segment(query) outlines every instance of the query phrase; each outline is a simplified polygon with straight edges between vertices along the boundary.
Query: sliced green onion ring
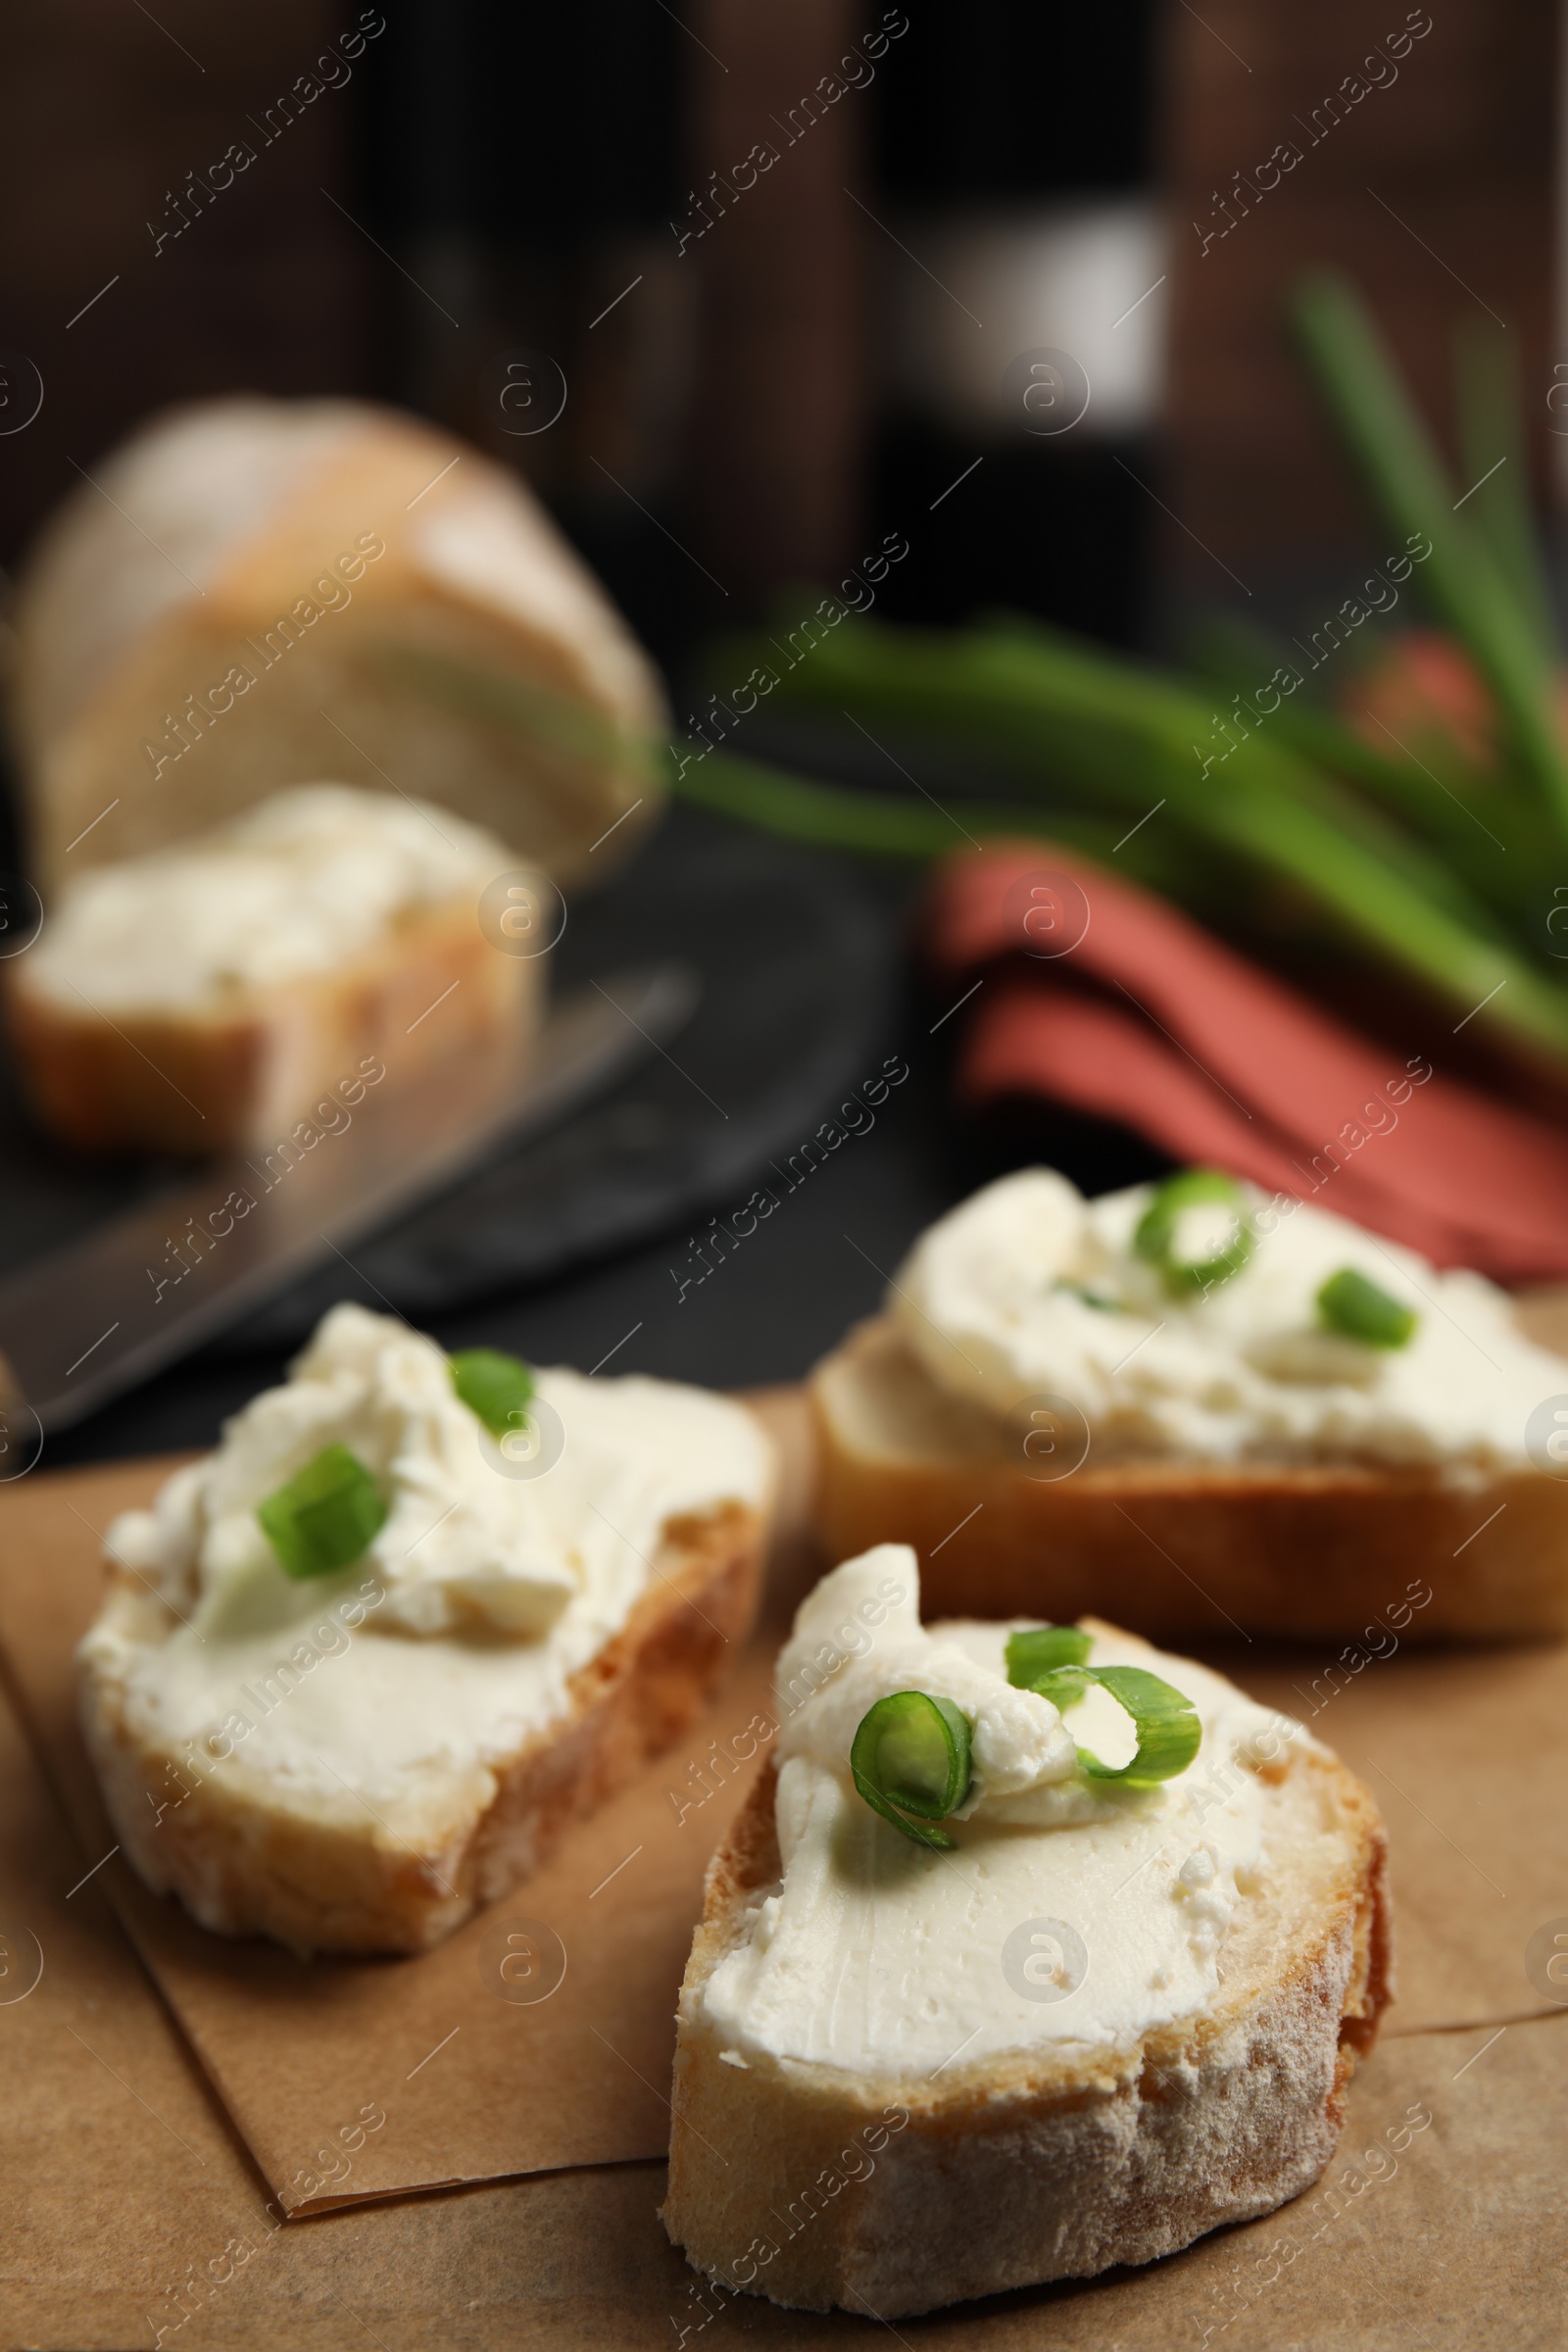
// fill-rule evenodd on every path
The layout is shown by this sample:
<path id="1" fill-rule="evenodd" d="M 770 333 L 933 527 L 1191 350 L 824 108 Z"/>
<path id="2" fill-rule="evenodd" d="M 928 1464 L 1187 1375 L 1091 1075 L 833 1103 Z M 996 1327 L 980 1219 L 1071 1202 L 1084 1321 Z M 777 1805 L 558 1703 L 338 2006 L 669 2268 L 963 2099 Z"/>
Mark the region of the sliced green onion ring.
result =
<path id="1" fill-rule="evenodd" d="M 477 1348 L 459 1352 L 450 1358 L 452 1383 L 457 1396 L 496 1437 L 523 1426 L 535 1385 L 531 1368 L 519 1358 L 493 1348 Z"/>
<path id="2" fill-rule="evenodd" d="M 1186 1769 L 1198 1752 L 1201 1739 L 1201 1723 L 1191 1701 L 1165 1681 L 1142 1668 L 1123 1666 L 1091 1667 L 1080 1663 L 1054 1667 L 1029 1686 L 1064 1712 L 1097 1685 L 1106 1690 L 1133 1719 L 1138 1742 L 1133 1757 L 1123 1767 L 1108 1767 L 1084 1746 L 1077 1747 L 1078 1766 L 1087 1776 L 1144 1786 L 1167 1780 Z"/>
<path id="3" fill-rule="evenodd" d="M 1005 1663 L 1008 1682 L 1015 1688 L 1032 1689 L 1043 1675 L 1058 1667 L 1080 1665 L 1087 1661 L 1092 1645 L 1092 1637 L 1073 1626 L 1050 1625 L 1013 1633 L 1008 1639 L 1005 1650 Z"/>
<path id="4" fill-rule="evenodd" d="M 1320 1324 L 1327 1328 L 1376 1348 L 1396 1349 L 1406 1346 L 1416 1328 L 1419 1316 L 1355 1269 L 1346 1266 L 1325 1281 L 1315 1296 Z"/>
<path id="5" fill-rule="evenodd" d="M 336 1442 L 323 1448 L 289 1481 L 262 1501 L 255 1514 L 285 1573 L 297 1581 L 329 1574 L 358 1560 L 386 1521 L 390 1510 L 369 1471 L 346 1446 Z"/>
<path id="6" fill-rule="evenodd" d="M 1255 1239 L 1247 1217 L 1242 1190 L 1234 1178 L 1219 1170 L 1198 1168 L 1178 1172 L 1159 1184 L 1136 1228 L 1133 1240 L 1134 1253 L 1160 1271 L 1167 1289 L 1175 1297 L 1203 1292 L 1241 1270 L 1252 1253 Z M 1230 1210 L 1231 1236 L 1219 1246 L 1198 1255 L 1183 1240 L 1183 1225 L 1190 1222 L 1188 1211 L 1211 1209 L 1217 1203 Z"/>
<path id="7" fill-rule="evenodd" d="M 945 1819 L 966 1797 L 971 1780 L 970 1723 L 954 1702 L 915 1690 L 885 1694 L 863 1716 L 851 1746 L 851 1767 L 857 1789 L 870 1806 L 911 1839 L 936 1848 L 953 1848 L 956 1840 L 933 1825 Z"/>

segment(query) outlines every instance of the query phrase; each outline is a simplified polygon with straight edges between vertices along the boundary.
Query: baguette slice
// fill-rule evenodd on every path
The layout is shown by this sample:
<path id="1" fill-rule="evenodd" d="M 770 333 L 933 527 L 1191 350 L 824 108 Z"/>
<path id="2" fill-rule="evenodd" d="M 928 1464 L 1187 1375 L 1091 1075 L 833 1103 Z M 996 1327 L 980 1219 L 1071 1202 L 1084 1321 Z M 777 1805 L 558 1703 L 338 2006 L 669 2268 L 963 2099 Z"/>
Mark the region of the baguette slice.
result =
<path id="1" fill-rule="evenodd" d="M 366 784 L 384 773 L 404 792 L 457 808 L 564 882 L 619 857 L 662 799 L 648 758 L 664 720 L 657 675 L 608 598 L 520 480 L 473 448 L 412 416 L 350 401 L 218 399 L 158 416 L 95 466 L 47 524 L 20 581 L 10 712 L 23 771 L 34 876 L 48 901 L 70 871 L 141 854 L 202 829 L 275 790 L 342 767 Z M 483 707 L 430 693 L 450 665 L 480 676 Z M 590 847 L 628 816 L 589 869 Z"/>
<path id="2" fill-rule="evenodd" d="M 1345 2087 L 1392 1994 L 1385 1834 L 1369 1794 L 1333 1757 L 1309 1750 L 1294 1754 L 1269 1790 L 1267 1888 L 1226 1939 L 1220 1993 L 1208 2012 L 1124 2047 L 1049 2049 L 920 2076 L 868 2077 L 814 2064 L 726 2061 L 701 2008 L 702 1987 L 780 1876 L 770 1760 L 714 1860 L 681 1997 L 665 2228 L 695 2266 L 728 2286 L 809 2311 L 840 2307 L 887 2321 L 956 2301 L 1159 2258 L 1219 2226 L 1262 2215 L 1308 2187 L 1332 2158 L 1342 2125 Z"/>
<path id="3" fill-rule="evenodd" d="M 79 1149 L 204 1152 L 277 1149 L 314 1112 L 330 1127 L 387 1076 L 395 1085 L 457 1053 L 495 1054 L 499 1075 L 517 1059 L 536 1024 L 545 959 L 499 953 L 476 918 L 480 894 L 495 875 L 523 872 L 504 844 L 443 811 L 336 784 L 280 792 L 236 822 L 175 849 L 88 874 L 67 891 L 34 949 L 3 966 L 7 1021 L 17 1063 L 37 1114 L 55 1134 Z M 279 940 L 311 892 L 322 935 L 279 966 Z M 391 854 L 408 868 L 383 905 L 368 900 L 365 866 Z M 227 899 L 250 926 L 243 950 L 230 956 L 221 935 Z M 201 893 L 211 935 L 202 947 L 192 941 L 191 893 Z M 147 959 L 139 972 L 125 968 L 125 944 L 139 934 Z M 156 950 L 176 941 L 173 972 Z"/>
<path id="4" fill-rule="evenodd" d="M 1088 1609 L 1107 1612 L 1154 1637 L 1223 1635 L 1227 1627 L 1346 1642 L 1383 1614 L 1410 1638 L 1559 1636 L 1568 1632 L 1568 1482 L 1527 1468 L 1458 1485 L 1424 1467 L 1196 1465 L 1157 1461 L 1083 1467 L 1054 1481 L 1036 1478 L 1004 1423 L 938 1387 L 885 1316 L 860 1324 L 814 1371 L 809 1391 L 818 1445 L 817 1526 L 832 1558 L 850 1558 L 881 1540 L 910 1543 L 920 1556 L 923 1592 L 930 1614 L 1074 1620 Z"/>
<path id="5" fill-rule="evenodd" d="M 281 1383 L 225 1422 L 220 1446 L 172 1473 L 148 1510 L 122 1513 L 107 1534 L 113 1576 L 102 1611 L 77 1647 L 81 1721 L 121 1845 L 143 1878 L 220 1933 L 271 1935 L 298 1950 L 416 1951 L 426 1947 L 536 1867 L 568 1823 L 596 1806 L 688 1723 L 753 1615 L 777 1469 L 771 1440 L 744 1405 L 640 1374 L 598 1379 L 482 1349 L 453 1357 L 401 1320 L 344 1301 L 330 1309 Z"/>
<path id="6" fill-rule="evenodd" d="M 116 1834 L 134 1869 L 155 1891 L 174 1893 L 203 1926 L 227 1935 L 267 1934 L 306 1956 L 315 1951 L 413 1953 L 425 1949 L 537 1869 L 572 1823 L 592 1812 L 695 1719 L 721 1669 L 727 1645 L 743 1639 L 755 1612 L 764 1527 L 762 1512 L 735 1504 L 669 1522 L 650 1586 L 619 1632 L 570 1678 L 568 1710 L 500 1762 L 458 1771 L 432 1759 L 417 1802 L 372 1813 L 350 1788 L 325 1797 L 249 1766 L 238 1748 L 216 1768 L 196 1769 L 186 1748 L 138 1736 L 128 1712 L 126 1670 L 175 1630 L 176 1615 L 133 1574 L 117 1574 L 82 1658 L 80 1699 L 84 1734 Z M 341 1669 L 325 1656 L 313 1671 L 328 1676 Z"/>

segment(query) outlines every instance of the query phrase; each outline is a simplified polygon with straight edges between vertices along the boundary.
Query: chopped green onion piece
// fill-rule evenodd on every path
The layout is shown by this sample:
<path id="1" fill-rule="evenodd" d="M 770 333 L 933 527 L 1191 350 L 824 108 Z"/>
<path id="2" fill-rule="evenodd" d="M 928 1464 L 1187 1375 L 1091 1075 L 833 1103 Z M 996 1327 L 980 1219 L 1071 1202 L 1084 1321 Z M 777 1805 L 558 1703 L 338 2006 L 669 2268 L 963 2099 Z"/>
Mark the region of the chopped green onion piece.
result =
<path id="1" fill-rule="evenodd" d="M 858 1791 L 872 1808 L 913 1840 L 938 1848 L 952 1848 L 956 1841 L 942 1830 L 927 1826 L 941 1821 L 965 1799 L 971 1779 L 969 1721 L 953 1701 L 913 1690 L 887 1694 L 869 1709 L 857 1730 L 851 1751 L 851 1768 Z"/>
<path id="2" fill-rule="evenodd" d="M 1096 1685 L 1105 1689 L 1133 1719 L 1138 1743 L 1131 1761 L 1120 1767 L 1106 1766 L 1088 1749 L 1077 1747 L 1079 1769 L 1089 1776 L 1143 1786 L 1164 1781 L 1185 1770 L 1197 1754 L 1201 1740 L 1201 1723 L 1190 1700 L 1163 1680 L 1143 1669 L 1123 1666 L 1093 1667 L 1065 1663 L 1044 1675 L 1030 1687 L 1064 1712 Z"/>
<path id="3" fill-rule="evenodd" d="M 1319 1318 L 1323 1326 L 1376 1348 L 1395 1348 L 1405 1347 L 1417 1326 L 1418 1315 L 1352 1267 L 1345 1267 L 1325 1281 L 1315 1296 Z"/>
<path id="4" fill-rule="evenodd" d="M 1202 1292 L 1240 1270 L 1252 1253 L 1254 1238 L 1245 1212 L 1241 1188 L 1233 1177 L 1213 1169 L 1190 1169 L 1176 1173 L 1159 1184 L 1136 1229 L 1133 1245 L 1136 1255 L 1160 1269 L 1167 1289 L 1177 1298 L 1191 1291 Z M 1213 1210 L 1217 1203 L 1228 1212 L 1228 1231 L 1215 1247 Z"/>
<path id="5" fill-rule="evenodd" d="M 456 1394 L 493 1434 L 500 1436 L 524 1424 L 525 1409 L 535 1391 L 531 1367 L 513 1355 L 487 1348 L 478 1348 L 459 1352 L 451 1358 L 451 1377 Z"/>
<path id="6" fill-rule="evenodd" d="M 1005 1660 L 1008 1683 L 1017 1688 L 1030 1689 L 1047 1673 L 1058 1667 L 1082 1665 L 1087 1659 L 1092 1646 L 1092 1637 L 1073 1626 L 1050 1625 L 1011 1634 L 1006 1643 Z"/>
<path id="7" fill-rule="evenodd" d="M 337 1442 L 324 1447 L 289 1481 L 258 1505 L 256 1516 L 285 1573 L 298 1580 L 329 1574 L 358 1560 L 386 1521 L 390 1511 L 369 1472 L 347 1446 Z"/>

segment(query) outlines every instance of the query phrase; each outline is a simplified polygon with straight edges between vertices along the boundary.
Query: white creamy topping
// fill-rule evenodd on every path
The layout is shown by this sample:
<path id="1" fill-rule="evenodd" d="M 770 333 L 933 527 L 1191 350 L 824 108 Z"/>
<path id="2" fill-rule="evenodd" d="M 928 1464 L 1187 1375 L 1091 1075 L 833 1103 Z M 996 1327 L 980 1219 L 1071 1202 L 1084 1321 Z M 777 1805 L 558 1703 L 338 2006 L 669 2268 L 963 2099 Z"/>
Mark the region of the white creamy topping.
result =
<path id="1" fill-rule="evenodd" d="M 1143 1790 L 1086 1778 L 1076 1769 L 1076 1743 L 1118 1765 L 1135 1745 L 1130 1719 L 1102 1691 L 1061 1717 L 1046 1699 L 1008 1687 L 1004 1657 L 1010 1625 L 958 1622 L 920 1629 L 915 1553 L 886 1544 L 831 1573 L 805 1602 L 777 1670 L 782 1723 L 776 1813 L 783 1876 L 748 1912 L 743 1939 L 721 1959 L 698 1997 L 704 2022 L 737 2059 L 816 2062 L 855 2073 L 921 2075 L 1048 2044 L 1125 2048 L 1155 2028 L 1201 2012 L 1214 1998 L 1228 1925 L 1268 1873 L 1260 1760 L 1311 1742 L 1298 1727 L 1252 1704 L 1220 1676 L 1107 1628 L 1094 1626 L 1090 1664 L 1140 1665 L 1190 1698 L 1203 1726 L 1199 1753 L 1180 1776 Z M 848 1759 L 856 1726 L 880 1695 L 905 1688 L 952 1698 L 974 1720 L 974 1790 L 951 1823 L 955 1851 L 928 1851 L 880 1819 L 856 1791 Z M 873 1643 L 800 1705 L 801 1670 L 825 1639 L 877 1593 Z"/>
<path id="2" fill-rule="evenodd" d="M 941 1387 L 1005 1416 L 1031 1397 L 1064 1397 L 1086 1417 L 1094 1461 L 1150 1453 L 1194 1460 L 1436 1462 L 1460 1477 L 1525 1461 L 1525 1426 L 1536 1405 L 1568 1388 L 1568 1366 L 1518 1332 L 1507 1295 L 1472 1271 L 1438 1271 L 1417 1253 L 1308 1204 L 1275 1204 L 1247 1185 L 1240 1188 L 1258 1229 L 1248 1262 L 1202 1296 L 1172 1297 L 1156 1268 L 1135 1255 L 1132 1237 L 1155 1188 L 1144 1185 L 1088 1201 L 1058 1173 L 1031 1168 L 994 1182 L 928 1230 L 901 1271 L 888 1302 L 907 1345 Z M 1402 1348 L 1376 1348 L 1320 1327 L 1315 1296 L 1327 1278 L 1350 1267 L 1418 1316 L 1413 1336 Z"/>
<path id="3" fill-rule="evenodd" d="M 63 893 L 28 959 L 28 978 L 73 1004 L 189 1009 L 231 991 L 268 987 L 343 964 L 377 943 L 402 917 L 456 897 L 478 899 L 491 879 L 518 861 L 496 837 L 450 813 L 398 796 L 332 782 L 280 790 L 234 820 L 189 843 L 90 871 Z"/>
<path id="4" fill-rule="evenodd" d="M 772 1479 L 769 1443 L 745 1408 L 699 1391 L 637 1376 L 605 1381 L 555 1368 L 535 1373 L 542 1421 L 554 1415 L 565 1443 L 552 1468 L 530 1479 L 506 1474 L 493 1441 L 454 1392 L 444 1352 L 398 1321 L 347 1303 L 331 1309 L 283 1387 L 265 1393 L 226 1425 L 221 1448 L 169 1481 L 151 1510 L 123 1513 L 109 1529 L 111 1554 L 158 1588 L 182 1621 L 158 1647 L 138 1647 L 111 1625 L 93 1629 L 83 1649 L 129 1675 L 132 1712 L 153 1741 L 201 1743 L 236 1710 L 249 1727 L 228 1737 L 247 1763 L 328 1790 L 336 1784 L 389 1791 L 432 1760 L 457 1768 L 505 1756 L 563 1711 L 568 1678 L 617 1632 L 650 1583 L 668 1521 L 734 1502 L 763 1508 Z M 391 1512 L 362 1560 L 334 1575 L 296 1581 L 283 1572 L 255 1517 L 256 1506 L 331 1443 L 345 1444 L 376 1480 Z"/>

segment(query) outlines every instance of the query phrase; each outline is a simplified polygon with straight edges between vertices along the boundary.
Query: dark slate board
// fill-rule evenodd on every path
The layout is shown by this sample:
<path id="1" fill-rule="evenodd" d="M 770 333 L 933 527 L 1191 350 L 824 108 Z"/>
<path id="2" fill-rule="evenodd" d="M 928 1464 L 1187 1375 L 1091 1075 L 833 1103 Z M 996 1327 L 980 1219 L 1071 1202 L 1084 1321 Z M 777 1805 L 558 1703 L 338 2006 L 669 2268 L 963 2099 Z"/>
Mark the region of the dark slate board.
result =
<path id="1" fill-rule="evenodd" d="M 672 958 L 697 972 L 703 994 L 689 1024 L 616 1089 L 553 1131 L 477 1170 L 451 1193 L 352 1250 L 353 1265 L 371 1290 L 416 1321 L 551 1279 L 729 1205 L 829 1114 L 840 1092 L 865 1076 L 871 1051 L 886 1029 L 899 947 L 886 906 L 841 863 L 677 809 L 611 886 L 574 904 L 554 960 L 555 987 L 564 991 L 626 966 Z M 0 1263 L 9 1265 L 62 1241 L 168 1177 L 169 1169 L 141 1164 L 95 1168 L 57 1150 L 28 1127 L 8 1088 L 0 1156 Z M 207 1347 L 249 1354 L 297 1345 L 344 1287 L 344 1267 L 335 1259 Z"/>

